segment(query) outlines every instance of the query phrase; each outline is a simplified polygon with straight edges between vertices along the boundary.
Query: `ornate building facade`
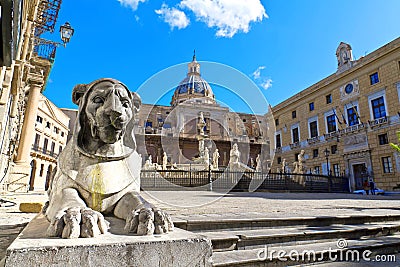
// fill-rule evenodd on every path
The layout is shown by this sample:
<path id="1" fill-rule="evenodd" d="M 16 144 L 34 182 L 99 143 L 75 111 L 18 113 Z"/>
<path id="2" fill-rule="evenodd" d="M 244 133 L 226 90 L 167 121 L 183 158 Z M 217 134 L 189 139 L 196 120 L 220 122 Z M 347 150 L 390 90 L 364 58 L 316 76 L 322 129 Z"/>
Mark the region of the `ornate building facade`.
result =
<path id="1" fill-rule="evenodd" d="M 306 166 L 308 172 L 336 175 L 343 174 L 350 177 L 351 189 L 362 189 L 362 185 L 365 180 L 373 179 L 379 188 L 390 190 L 400 182 L 400 155 L 390 147 L 390 143 L 398 143 L 396 132 L 400 130 L 400 37 L 369 54 L 356 60 L 353 58 L 351 45 L 341 42 L 336 51 L 338 67 L 336 72 L 286 100 L 272 108 L 276 127 L 275 137 L 273 143 L 275 154 L 273 169 L 280 168 L 283 160 L 291 163 L 297 160 L 297 156 L 301 150 L 305 150 Z"/>
<path id="2" fill-rule="evenodd" d="M 195 158 L 199 156 L 199 142 L 198 138 L 199 130 L 198 125 L 201 118 L 205 121 L 204 131 L 206 138 L 205 142 L 211 158 L 217 148 L 219 154 L 218 165 L 222 168 L 228 166 L 230 158 L 229 153 L 234 144 L 238 145 L 241 155 L 240 162 L 252 168 L 256 168 L 256 159 L 259 153 L 263 172 L 270 168 L 271 161 L 270 150 L 270 143 L 268 135 L 270 121 L 268 116 L 243 113 L 230 112 L 229 108 L 219 105 L 211 87 L 207 81 L 201 77 L 200 64 L 194 55 L 192 62 L 188 64 L 188 74 L 175 89 L 170 106 L 142 104 L 137 120 L 138 125 L 135 129 L 135 134 L 138 152 L 142 157 L 143 165 L 147 159 L 151 158 L 152 163 L 163 164 L 164 151 L 167 156 L 167 168 L 171 169 L 175 165 L 193 163 Z M 67 109 L 61 109 L 70 119 L 70 128 L 73 132 L 73 123 L 76 119 L 77 110 Z"/>
<path id="3" fill-rule="evenodd" d="M 0 79 L 1 83 L 0 96 L 0 129 L 2 138 L 0 146 L 0 190 L 17 191 L 27 191 L 29 187 L 31 168 L 31 151 L 35 136 L 35 125 L 41 94 L 45 87 L 56 53 L 56 43 L 42 39 L 41 34 L 54 31 L 58 14 L 61 4 L 61 0 L 31 0 L 27 1 L 17 0 L 1 1 L 2 23 L 2 41 L 3 49 L 2 53 Z"/>
<path id="4" fill-rule="evenodd" d="M 45 96 L 41 95 L 38 108 L 35 126 L 34 141 L 30 152 L 31 158 L 31 171 L 29 183 L 29 190 L 42 191 L 48 188 L 50 176 L 57 164 L 57 157 L 66 145 L 69 128 L 69 117 L 66 115 L 50 101 Z"/>
<path id="5" fill-rule="evenodd" d="M 151 156 L 153 161 L 161 165 L 164 152 L 168 155 L 168 165 L 190 163 L 195 158 L 199 156 L 198 125 L 201 116 L 204 117 L 205 124 L 204 131 L 207 139 L 205 144 L 211 155 L 217 148 L 220 154 L 219 161 L 219 166 L 227 166 L 229 162 L 229 153 L 233 144 L 237 143 L 241 152 L 241 162 L 255 168 L 254 163 L 259 153 L 262 157 L 265 172 L 270 161 L 270 154 L 269 139 L 267 135 L 268 129 L 267 116 L 232 112 L 228 108 L 219 105 L 212 89 L 208 82 L 202 78 L 200 71 L 200 64 L 193 55 L 193 60 L 188 65 L 187 75 L 175 89 L 171 102 L 171 106 L 167 106 L 143 104 L 138 117 L 138 126 L 136 134 L 138 149 L 144 160 Z"/>

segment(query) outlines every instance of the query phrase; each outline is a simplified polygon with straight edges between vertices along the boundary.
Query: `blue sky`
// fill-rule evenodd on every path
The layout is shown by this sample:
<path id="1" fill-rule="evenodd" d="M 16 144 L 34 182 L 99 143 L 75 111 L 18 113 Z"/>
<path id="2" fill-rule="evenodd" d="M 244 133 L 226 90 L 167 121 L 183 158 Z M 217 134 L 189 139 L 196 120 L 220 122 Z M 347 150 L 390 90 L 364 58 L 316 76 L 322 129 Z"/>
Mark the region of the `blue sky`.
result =
<path id="1" fill-rule="evenodd" d="M 66 48 L 58 48 L 55 62 L 44 94 L 59 107 L 76 108 L 70 99 L 73 86 L 79 83 L 87 83 L 102 77 L 110 77 L 122 80 L 133 92 L 138 89 L 144 103 L 154 103 L 154 95 L 161 96 L 186 76 L 186 66 L 176 67 L 177 73 L 171 74 L 171 85 L 158 84 L 144 89 L 143 84 L 156 74 L 172 66 L 189 62 L 195 48 L 198 61 L 217 62 L 236 69 L 253 82 L 248 89 L 242 87 L 239 91 L 241 101 L 227 91 L 236 88 L 213 88 L 217 99 L 240 112 L 262 113 L 267 111 L 266 101 L 257 102 L 260 98 L 254 94 L 255 87 L 273 106 L 335 72 L 337 66 L 335 51 L 341 41 L 349 43 L 353 49 L 353 56 L 357 59 L 400 36 L 400 1 L 394 0 L 377 1 L 367 0 L 331 0 L 284 1 L 280 0 L 181 0 L 169 1 L 147 0 L 76 0 L 62 2 L 57 25 L 69 21 L 76 32 Z M 214 76 L 222 77 L 232 87 L 232 77 L 219 73 L 210 73 L 216 70 L 202 66 L 202 77 L 214 84 Z M 158 104 L 169 105 L 170 97 L 162 97 Z M 57 32 L 45 37 L 56 41 L 59 37 Z M 252 102 L 250 111 L 244 102 Z"/>

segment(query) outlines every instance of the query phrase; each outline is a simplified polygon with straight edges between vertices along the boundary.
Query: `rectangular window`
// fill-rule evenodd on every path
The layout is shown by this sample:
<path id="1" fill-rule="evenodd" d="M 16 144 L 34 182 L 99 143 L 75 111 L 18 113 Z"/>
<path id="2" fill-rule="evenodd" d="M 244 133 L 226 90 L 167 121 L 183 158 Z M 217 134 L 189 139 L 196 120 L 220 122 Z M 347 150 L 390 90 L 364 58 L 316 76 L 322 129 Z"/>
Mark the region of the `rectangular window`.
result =
<path id="1" fill-rule="evenodd" d="M 388 137 L 387 133 L 379 135 L 378 134 L 379 144 L 379 145 L 383 145 L 388 144 Z"/>
<path id="2" fill-rule="evenodd" d="M 49 130 L 51 125 L 50 122 L 46 122 L 46 128 L 49 128 Z"/>
<path id="3" fill-rule="evenodd" d="M 376 119 L 382 118 L 386 116 L 386 112 L 385 108 L 384 97 L 382 96 L 378 97 L 378 98 L 371 100 L 371 104 L 373 113 L 373 118 Z"/>
<path id="4" fill-rule="evenodd" d="M 61 132 L 61 137 L 64 137 L 64 132 Z"/>
<path id="5" fill-rule="evenodd" d="M 54 155 L 55 146 L 55 142 L 52 142 L 51 147 L 51 152 L 50 150 L 51 155 Z"/>
<path id="6" fill-rule="evenodd" d="M 328 104 L 332 103 L 332 95 L 330 94 L 328 95 L 326 95 L 326 104 Z"/>
<path id="7" fill-rule="evenodd" d="M 313 158 L 317 158 L 319 153 L 318 149 L 313 149 Z"/>
<path id="8" fill-rule="evenodd" d="M 310 102 L 312 103 L 309 103 L 309 110 L 312 111 L 314 110 L 314 102 Z"/>
<path id="9" fill-rule="evenodd" d="M 379 79 L 378 72 L 376 72 L 371 75 L 370 76 L 370 81 L 371 85 L 375 84 L 379 82 Z"/>
<path id="10" fill-rule="evenodd" d="M 277 164 L 281 164 L 282 160 L 281 157 L 277 157 Z"/>
<path id="11" fill-rule="evenodd" d="M 281 136 L 282 135 L 278 134 L 276 136 L 276 148 L 280 148 L 281 146 Z"/>
<path id="12" fill-rule="evenodd" d="M 58 127 L 54 127 L 54 131 L 57 135 L 59 131 Z"/>
<path id="13" fill-rule="evenodd" d="M 299 131 L 298 127 L 294 128 L 292 130 L 292 135 L 293 143 L 299 142 Z"/>
<path id="14" fill-rule="evenodd" d="M 326 117 L 328 133 L 334 132 L 338 129 L 336 129 L 336 124 L 335 115 L 333 114 L 334 115 L 330 115 Z"/>
<path id="15" fill-rule="evenodd" d="M 279 124 L 279 119 L 275 119 L 275 126 L 278 126 Z"/>
<path id="16" fill-rule="evenodd" d="M 42 123 L 43 122 L 43 118 L 39 116 L 37 116 L 37 120 L 36 121 L 40 123 Z"/>
<path id="17" fill-rule="evenodd" d="M 314 169 L 314 174 L 320 174 L 320 166 L 315 166 Z"/>
<path id="18" fill-rule="evenodd" d="M 310 138 L 313 138 L 318 136 L 318 134 L 317 121 L 314 121 L 309 123 L 310 133 Z"/>
<path id="19" fill-rule="evenodd" d="M 46 153 L 47 150 L 48 140 L 46 137 L 44 140 L 43 149 L 43 153 Z"/>
<path id="20" fill-rule="evenodd" d="M 296 111 L 292 111 L 292 119 L 295 119 L 297 116 Z"/>
<path id="21" fill-rule="evenodd" d="M 60 144 L 59 149 L 59 154 L 62 152 L 63 148 Z"/>
<path id="22" fill-rule="evenodd" d="M 348 121 L 349 126 L 360 124 L 359 123 L 357 112 L 357 106 L 353 106 L 353 107 L 347 109 L 347 113 Z"/>
<path id="23" fill-rule="evenodd" d="M 37 134 L 35 136 L 34 144 L 34 148 L 36 148 L 36 150 L 39 146 L 40 140 L 40 136 L 41 135 Z"/>
<path id="24" fill-rule="evenodd" d="M 333 172 L 334 176 L 340 176 L 340 165 L 338 164 L 333 164 Z"/>
<path id="25" fill-rule="evenodd" d="M 331 152 L 332 154 L 336 154 L 337 152 L 337 145 L 332 145 L 331 148 Z"/>
<path id="26" fill-rule="evenodd" d="M 392 162 L 391 157 L 382 157 L 382 162 L 383 172 L 386 173 L 392 173 L 393 171 Z"/>

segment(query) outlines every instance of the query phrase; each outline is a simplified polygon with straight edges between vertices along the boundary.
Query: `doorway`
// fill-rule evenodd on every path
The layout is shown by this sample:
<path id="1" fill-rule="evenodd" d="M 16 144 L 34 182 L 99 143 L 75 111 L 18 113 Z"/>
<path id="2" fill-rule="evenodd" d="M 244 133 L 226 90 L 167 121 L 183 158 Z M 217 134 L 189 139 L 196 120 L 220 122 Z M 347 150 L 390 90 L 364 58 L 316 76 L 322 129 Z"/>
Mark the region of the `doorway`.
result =
<path id="1" fill-rule="evenodd" d="M 355 190 L 359 190 L 363 189 L 363 181 L 365 178 L 365 173 L 366 167 L 365 163 L 360 163 L 362 164 L 356 164 L 352 165 L 355 184 Z"/>

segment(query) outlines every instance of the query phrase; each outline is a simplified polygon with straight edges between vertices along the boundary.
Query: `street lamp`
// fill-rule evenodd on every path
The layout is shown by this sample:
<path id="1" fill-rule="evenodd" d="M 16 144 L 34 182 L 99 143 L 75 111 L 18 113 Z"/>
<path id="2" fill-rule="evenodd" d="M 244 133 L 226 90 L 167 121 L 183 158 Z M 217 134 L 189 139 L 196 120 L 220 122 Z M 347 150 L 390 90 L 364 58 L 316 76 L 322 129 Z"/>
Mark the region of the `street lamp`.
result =
<path id="1" fill-rule="evenodd" d="M 71 26 L 69 22 L 65 22 L 60 28 L 61 39 L 63 42 L 63 46 L 65 47 L 66 45 L 70 40 L 74 33 L 74 29 Z"/>
<path id="2" fill-rule="evenodd" d="M 328 176 L 330 174 L 329 165 L 328 158 L 329 160 L 330 151 L 326 148 L 324 151 L 324 152 L 326 159 L 327 168 L 327 172 Z"/>

